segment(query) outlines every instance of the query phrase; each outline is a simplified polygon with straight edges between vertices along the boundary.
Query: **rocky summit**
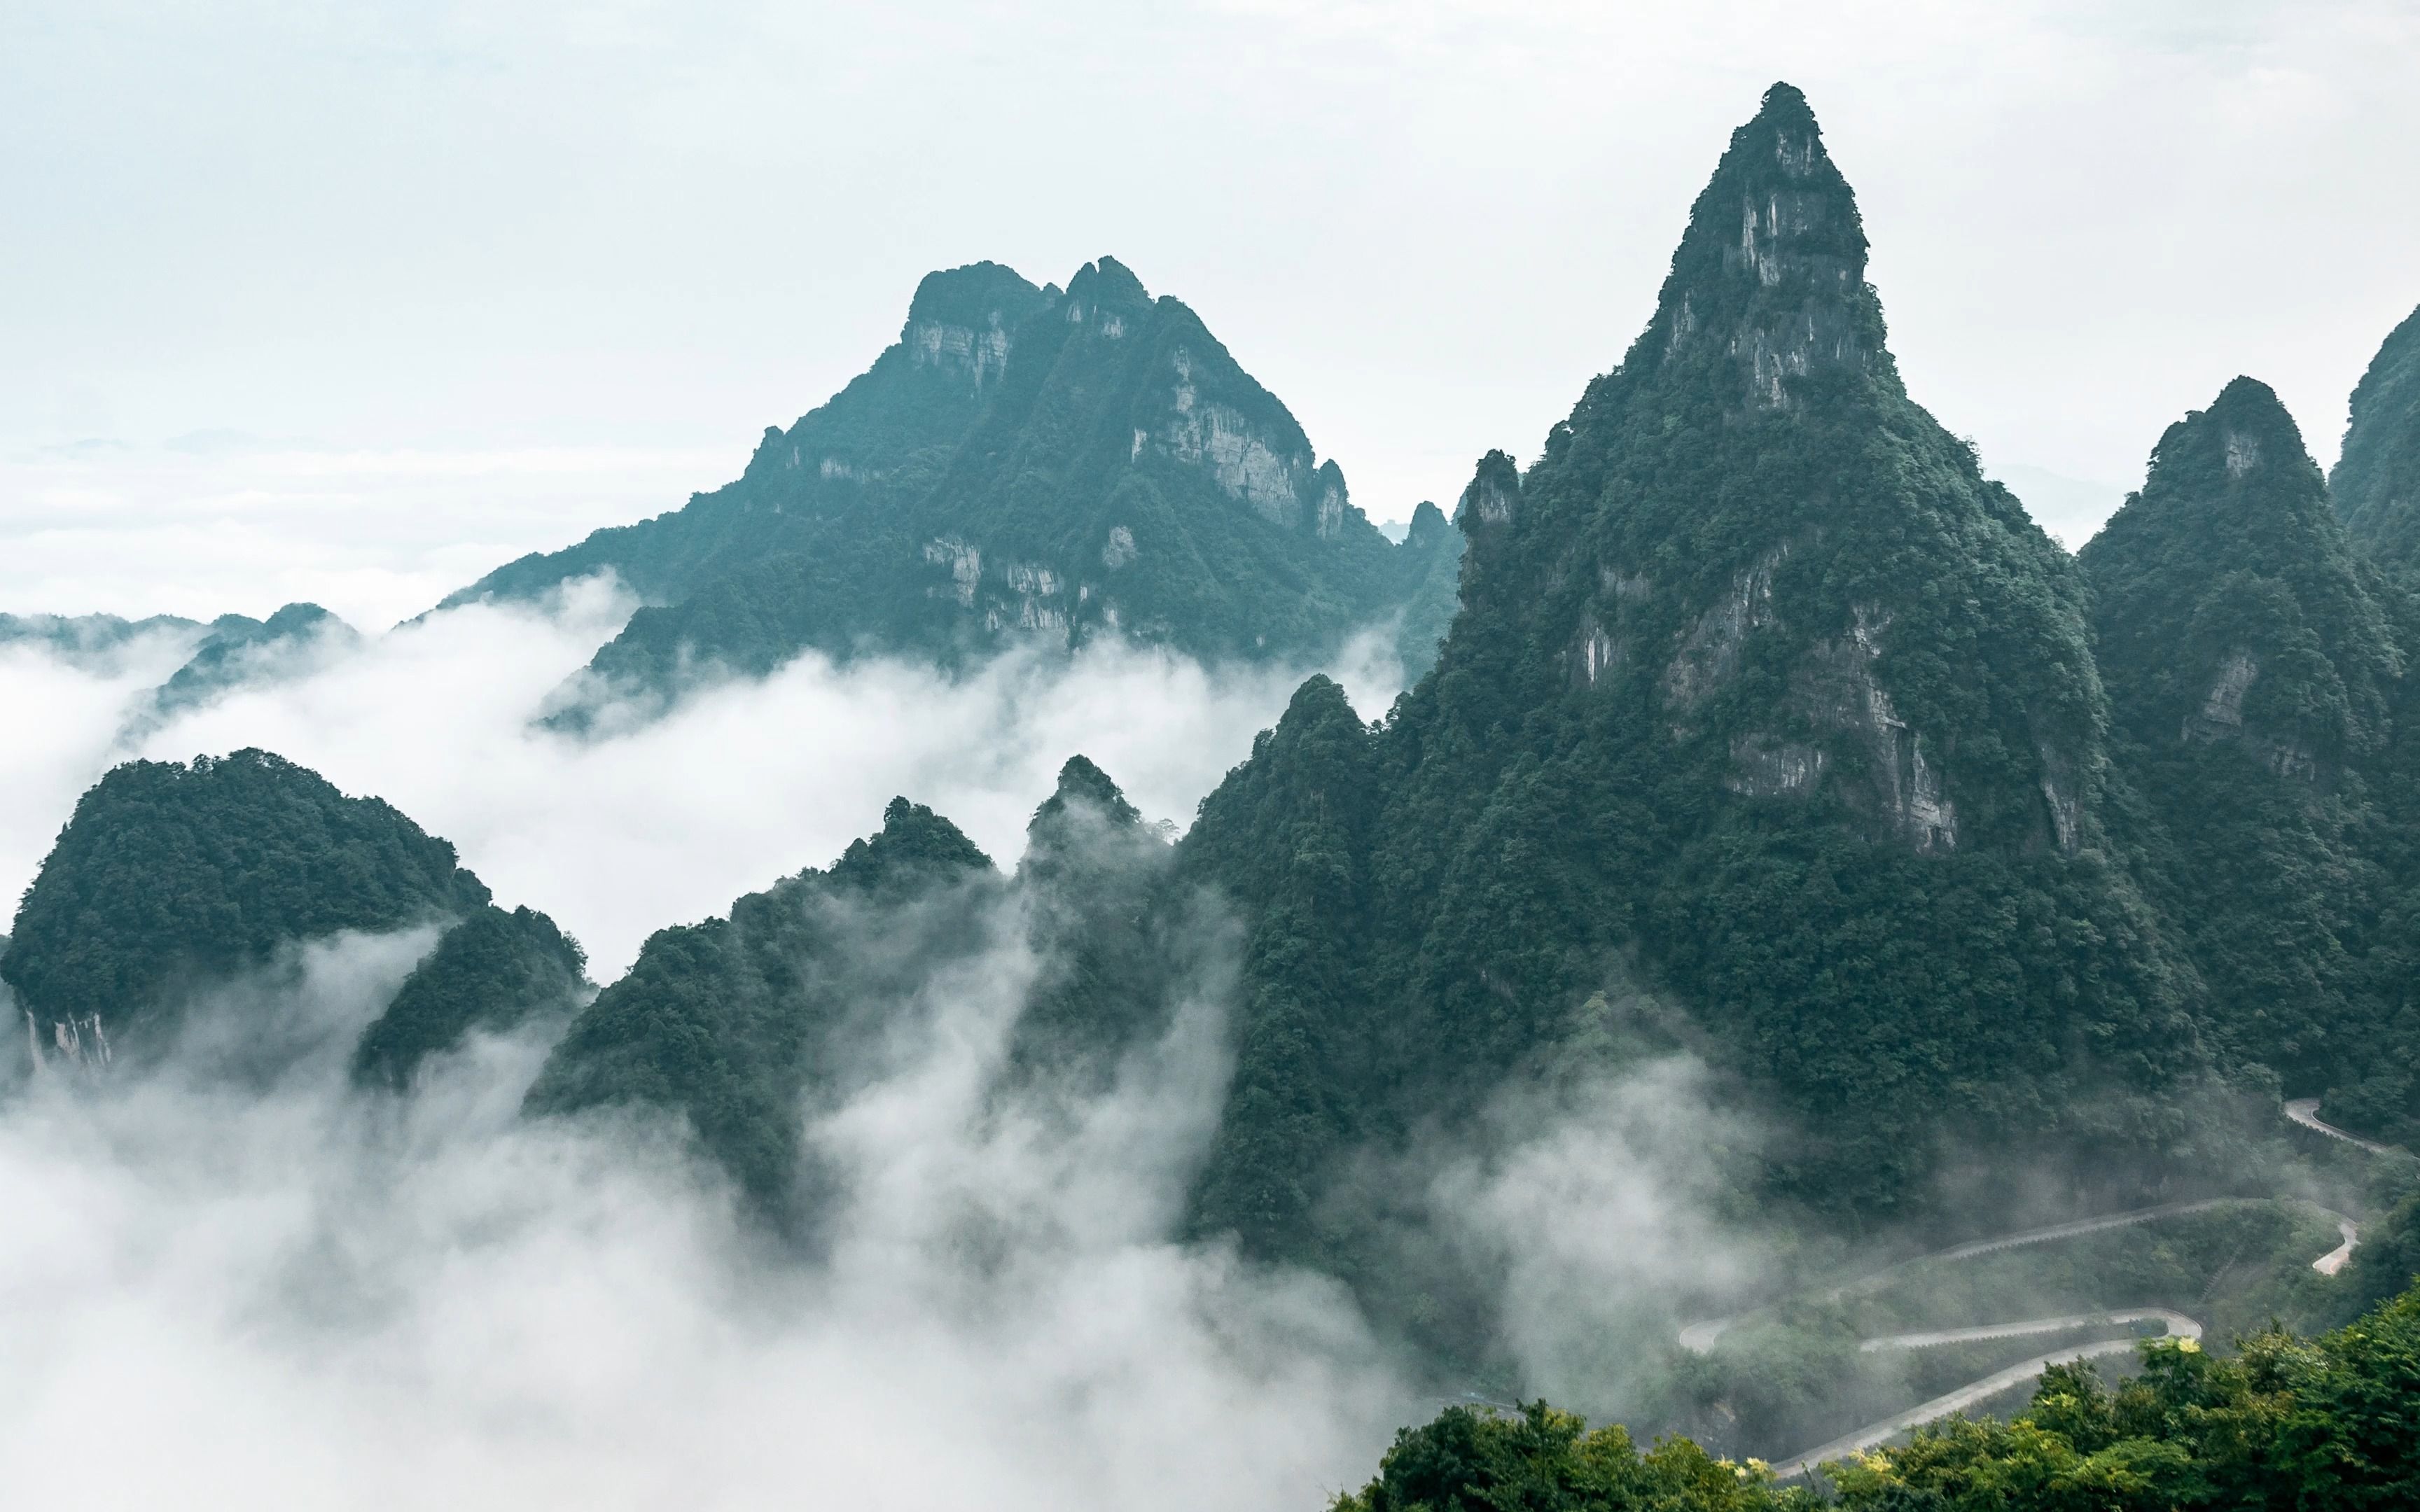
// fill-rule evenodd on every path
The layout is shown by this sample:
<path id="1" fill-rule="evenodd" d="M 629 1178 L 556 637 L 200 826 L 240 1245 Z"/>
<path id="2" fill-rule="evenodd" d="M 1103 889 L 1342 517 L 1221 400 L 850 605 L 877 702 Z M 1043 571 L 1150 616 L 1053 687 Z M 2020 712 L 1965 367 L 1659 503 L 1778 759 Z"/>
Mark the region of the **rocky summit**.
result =
<path id="1" fill-rule="evenodd" d="M 446 601 L 535 597 L 569 579 L 610 570 L 646 602 L 568 696 L 562 721 L 583 725 L 599 699 L 666 696 L 694 668 L 762 674 L 809 647 L 841 657 L 871 649 L 955 661 L 1021 639 L 1066 648 L 1109 633 L 1212 658 L 1311 657 L 1331 652 L 1358 628 L 1394 632 L 1414 672 L 1426 666 L 1450 610 L 1459 535 L 1429 527 L 1394 545 L 1352 503 L 1341 469 L 1321 459 L 1286 407 L 1249 376 L 1187 305 L 1150 294 L 1127 268 L 1107 256 L 1043 289 L 988 262 L 929 275 L 919 287 L 898 341 L 830 402 L 785 430 L 769 427 L 741 478 L 674 513 L 505 565 Z"/>

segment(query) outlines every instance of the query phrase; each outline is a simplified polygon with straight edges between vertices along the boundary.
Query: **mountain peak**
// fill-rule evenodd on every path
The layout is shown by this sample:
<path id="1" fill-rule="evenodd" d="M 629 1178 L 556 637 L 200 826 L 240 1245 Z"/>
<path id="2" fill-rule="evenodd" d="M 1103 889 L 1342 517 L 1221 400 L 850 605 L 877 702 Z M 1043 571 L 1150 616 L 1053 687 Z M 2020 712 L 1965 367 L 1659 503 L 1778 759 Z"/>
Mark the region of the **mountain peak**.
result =
<path id="1" fill-rule="evenodd" d="M 1764 95 L 1758 114 L 1733 132 L 1730 145 L 1697 201 L 1660 296 L 1656 316 L 1625 365 L 1727 358 L 1743 367 L 1748 396 L 1757 408 L 1785 408 L 1807 378 L 1830 370 L 1866 371 L 1882 346 L 1881 309 L 1864 283 L 1868 246 L 1854 193 L 1825 150 L 1819 125 L 1803 93 L 1778 83 Z"/>
<path id="2" fill-rule="evenodd" d="M 1088 757 L 1078 754 L 1070 757 L 1062 767 L 1053 795 L 1039 807 L 1029 827 L 1030 832 L 1041 828 L 1073 804 L 1088 805 L 1114 823 L 1130 824 L 1140 819 L 1140 813 L 1126 798 L 1114 780 Z"/>
<path id="3" fill-rule="evenodd" d="M 981 330 L 1015 325 L 1041 305 L 1045 295 L 1009 267 L 995 262 L 985 261 L 928 273 L 921 280 L 913 297 L 908 317 L 908 331 L 928 324 Z"/>
<path id="4" fill-rule="evenodd" d="M 2150 465 L 2154 475 L 2191 475 L 2193 482 L 2220 486 L 2263 469 L 2284 467 L 2308 476 L 2313 499 L 2318 497 L 2318 474 L 2294 420 L 2270 386 L 2248 377 L 2238 377 L 2226 385 L 2207 410 L 2192 411 L 2166 429 L 2153 453 Z"/>
<path id="5" fill-rule="evenodd" d="M 832 881 L 867 888 L 909 884 L 966 872 L 988 872 L 992 862 L 954 824 L 927 807 L 896 795 L 885 808 L 882 828 L 872 838 L 853 841 L 829 873 Z"/>
<path id="6" fill-rule="evenodd" d="M 1105 255 L 1078 270 L 1069 280 L 1066 296 L 1070 321 L 1081 321 L 1103 310 L 1130 310 L 1147 308 L 1152 300 L 1145 286 L 1130 270 L 1114 258 Z"/>

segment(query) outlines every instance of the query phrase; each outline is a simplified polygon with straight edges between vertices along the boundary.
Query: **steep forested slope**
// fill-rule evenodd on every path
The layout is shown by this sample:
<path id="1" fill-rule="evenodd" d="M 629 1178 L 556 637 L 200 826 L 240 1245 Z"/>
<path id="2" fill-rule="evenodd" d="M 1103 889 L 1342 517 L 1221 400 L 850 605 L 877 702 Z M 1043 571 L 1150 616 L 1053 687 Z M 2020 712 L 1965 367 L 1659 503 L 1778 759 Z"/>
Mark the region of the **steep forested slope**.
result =
<path id="1" fill-rule="evenodd" d="M 2107 711 L 2087 642 L 2085 587 L 2072 563 L 1900 385 L 1870 286 L 1858 209 L 1798 91 L 1779 85 L 1738 133 L 1693 210 L 1653 318 L 1617 369 L 1594 381 L 1527 473 L 1492 453 L 1460 501 L 1462 607 L 1435 671 L 1372 733 L 1327 690 L 1312 687 L 1203 809 L 1186 864 L 1227 885 L 1253 930 L 1236 1086 L 1199 1196 L 1198 1221 L 1284 1255 L 1324 1249 L 1319 1190 L 1342 1149 L 1467 1109 L 1524 1059 L 1554 1053 L 1585 996 L 1637 964 L 1690 1007 L 1724 1065 L 1787 1112 L 1793 1153 L 1772 1173 L 1779 1190 L 1822 1203 L 1885 1211 L 1914 1190 L 1953 1136 L 2046 1152 L 2095 1138 L 2143 1149 L 2161 1135 L 2149 1093 L 2198 1059 L 2196 1038 L 2139 896 L 2104 847 L 2101 805 Z"/>
<path id="2" fill-rule="evenodd" d="M 183 985 L 262 964 L 279 944 L 349 930 L 392 930 L 487 903 L 488 889 L 458 865 L 453 849 L 379 799 L 348 797 L 316 774 L 263 750 L 246 750 L 184 764 L 139 761 L 116 767 L 83 797 L 20 907 L 0 972 L 30 1011 L 57 1019 L 102 1014 L 110 1026 L 138 1033 L 151 1016 L 172 1009 Z"/>
<path id="3" fill-rule="evenodd" d="M 2146 841 L 2164 916 L 2198 973 L 2206 1021 L 2236 1050 L 2317 1089 L 2368 1053 L 2386 1014 L 2368 947 L 2382 878 L 2365 850 L 2380 822 L 2370 792 L 2389 735 L 2388 704 L 2403 665 L 2376 579 L 2347 540 L 2293 421 L 2265 385 L 2242 378 L 2163 436 L 2145 485 L 2080 555 L 2095 588 L 2098 660 L 2115 709 L 2119 764 L 2153 820 Z"/>
<path id="4" fill-rule="evenodd" d="M 1171 850 L 1097 766 L 1076 756 L 1030 824 L 1025 858 L 1008 879 L 953 825 L 927 808 L 894 798 L 876 835 L 855 842 L 829 870 L 811 869 L 736 902 L 728 917 L 659 931 L 647 941 L 630 973 L 600 993 L 558 1044 L 527 1098 L 527 1111 L 541 1118 L 635 1106 L 685 1119 L 701 1150 L 731 1174 L 757 1214 L 808 1237 L 833 1192 L 833 1176 L 802 1145 L 802 1125 L 890 1071 L 936 989 L 962 995 L 979 982 L 1017 995 L 994 1081 L 998 1092 L 1039 1092 L 1042 1106 L 1105 1088 L 1122 1058 L 1167 1028 L 1173 993 L 1202 949 L 1218 944 L 1171 883 Z"/>
<path id="5" fill-rule="evenodd" d="M 351 1057 L 350 1073 L 356 1084 L 403 1092 L 427 1057 L 459 1046 L 472 1030 L 508 1031 L 535 1014 L 569 1010 L 576 1003 L 585 983 L 583 951 L 545 915 L 523 906 L 508 912 L 488 903 L 449 929 L 430 955 L 414 967 L 380 1017 L 365 1029 Z"/>
<path id="6" fill-rule="evenodd" d="M 1106 257 L 1078 270 L 1065 290 L 1036 288 L 990 263 L 927 276 L 898 342 L 836 398 L 786 431 L 769 429 L 741 478 L 675 513 L 510 564 L 447 601 L 531 596 L 570 578 L 610 567 L 650 602 L 596 659 L 587 691 L 663 692 L 692 664 L 761 673 L 808 647 L 845 656 L 871 647 L 953 658 L 1023 634 L 1067 645 L 1108 630 L 1211 656 L 1297 656 L 1331 649 L 1347 631 L 1407 609 L 1420 625 L 1435 625 L 1450 600 L 1453 539 L 1431 527 L 1404 546 L 1390 545 L 1349 501 L 1341 471 L 1320 461 L 1285 406 L 1249 377 L 1184 303 L 1150 297 L 1129 270 Z M 1424 666 L 1430 647 L 1415 636 L 1409 649 Z"/>
<path id="7" fill-rule="evenodd" d="M 363 1038 L 355 1060 L 361 1077 L 402 1085 L 424 1055 L 456 1045 L 472 1026 L 502 1028 L 569 994 L 579 984 L 580 950 L 541 914 L 495 910 L 480 879 L 459 866 L 454 849 L 380 799 L 349 797 L 316 773 L 259 749 L 182 764 L 134 762 L 115 768 L 83 797 L 22 903 L 0 962 L 0 975 L 54 1047 L 80 1058 L 108 1043 L 111 1057 L 152 1057 L 168 1051 L 194 996 L 271 960 L 280 948 L 350 931 L 380 933 L 460 919 Z"/>
<path id="8" fill-rule="evenodd" d="M 648 939 L 629 973 L 602 991 L 559 1042 L 527 1097 L 528 1111 L 545 1117 L 628 1104 L 658 1108 L 687 1119 L 705 1151 L 725 1166 L 751 1199 L 782 1223 L 796 1224 L 814 1208 L 799 1144 L 802 1113 L 868 1072 L 884 1009 L 911 999 L 935 970 L 983 947 L 987 888 L 969 884 L 993 877 L 991 863 L 959 830 L 930 810 L 895 799 L 876 837 L 856 841 L 828 872 L 812 869 L 736 902 L 728 917 L 659 931 Z"/>
<path id="9" fill-rule="evenodd" d="M 2351 537 L 2381 560 L 2402 565 L 2420 564 L 2420 310 L 2416 310 L 2387 337 L 2351 397 L 2350 421 L 2339 459 L 2329 480 L 2335 505 Z"/>

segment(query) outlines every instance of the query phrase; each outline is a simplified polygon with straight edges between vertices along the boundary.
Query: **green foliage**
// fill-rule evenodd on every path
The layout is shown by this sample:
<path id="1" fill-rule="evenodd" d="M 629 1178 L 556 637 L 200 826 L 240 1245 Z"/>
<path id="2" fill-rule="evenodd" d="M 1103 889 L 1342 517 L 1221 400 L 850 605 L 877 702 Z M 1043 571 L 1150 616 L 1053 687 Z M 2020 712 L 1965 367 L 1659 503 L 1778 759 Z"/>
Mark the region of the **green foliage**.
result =
<path id="1" fill-rule="evenodd" d="M 898 797 L 887 808 L 879 834 L 854 841 L 829 871 L 809 870 L 735 903 L 728 918 L 659 931 L 647 940 L 630 972 L 600 992 L 557 1044 L 526 1098 L 526 1111 L 539 1117 L 636 1104 L 685 1119 L 705 1152 L 721 1164 L 757 1210 L 782 1227 L 802 1231 L 814 1215 L 824 1174 L 802 1164 L 799 1131 L 804 1111 L 848 1089 L 843 1075 L 864 1063 L 870 1015 L 912 998 L 933 972 L 982 947 L 990 862 L 959 830 L 930 810 Z"/>
<path id="2" fill-rule="evenodd" d="M 390 931 L 479 908 L 489 900 L 486 887 L 458 864 L 455 851 L 380 799 L 348 797 L 315 773 L 263 750 L 248 749 L 182 764 L 135 761 L 114 769 L 83 796 L 19 909 L 0 974 L 37 1016 L 99 1015 L 143 1041 L 159 1022 L 173 1022 L 188 989 L 266 963 L 278 945 L 349 930 Z"/>
<path id="3" fill-rule="evenodd" d="M 2292 421 L 2266 386 L 2242 378 L 2161 439 L 2146 484 L 2081 554 L 2095 587 L 2099 662 L 2116 711 L 2118 768 L 2141 797 L 2145 823 L 2135 828 L 2149 885 L 2200 980 L 2206 1025 L 2234 1052 L 2318 1088 L 2369 1054 L 2390 1008 L 2367 950 L 2382 877 L 2366 851 L 2380 820 L 2367 792 L 2386 743 L 2388 702 L 2403 667 L 2377 576 L 2356 559 Z"/>
<path id="4" fill-rule="evenodd" d="M 1378 1476 L 1358 1491 L 1339 1495 L 1329 1512 L 1730 1512 L 1775 1508 L 1811 1508 L 1821 1504 L 1805 1489 L 1776 1487 L 1766 1470 L 1711 1458 L 1686 1439 L 1665 1440 L 1642 1455 L 1620 1426 L 1590 1431 L 1582 1419 L 1539 1401 L 1510 1416 L 1464 1406 L 1450 1407 L 1429 1425 L 1402 1430 L 1382 1460 Z"/>
<path id="5" fill-rule="evenodd" d="M 2387 337 L 2352 395 L 2349 424 L 2338 462 L 2329 481 L 2335 502 L 2350 534 L 2382 561 L 2408 566 L 2420 561 L 2420 310 L 2416 310 Z"/>
<path id="6" fill-rule="evenodd" d="M 2141 1224 L 1954 1259 L 1922 1258 L 1845 1288 L 1826 1286 L 1788 1297 L 1727 1329 L 1707 1354 L 1675 1353 L 1666 1378 L 1626 1408 L 1634 1419 L 1680 1428 L 1719 1453 L 1781 1454 L 1825 1442 L 2010 1365 L 2066 1345 L 2108 1338 L 2111 1325 L 1922 1348 L 1862 1351 L 1861 1341 L 1923 1331 L 2099 1313 L 2112 1307 L 2171 1309 L 2200 1320 L 2215 1338 L 2255 1331 L 2280 1318 L 2298 1326 L 2324 1326 L 2346 1318 L 2345 1288 L 2313 1272 L 2309 1262 L 2338 1242 L 2334 1221 L 2304 1204 L 2250 1198 Z"/>
<path id="7" fill-rule="evenodd" d="M 427 1057 L 458 1047 L 473 1029 L 505 1032 L 534 1014 L 569 1010 L 584 985 L 584 953 L 545 915 L 521 906 L 508 913 L 490 904 L 478 908 L 447 932 L 434 951 L 408 977 L 383 1013 L 365 1029 L 352 1056 L 350 1073 L 355 1084 L 405 1091 Z"/>
<path id="8" fill-rule="evenodd" d="M 1252 757 L 1204 801 L 1200 821 L 1183 851 L 1186 876 L 1214 880 L 1235 898 L 1250 900 L 1252 923 L 1244 948 L 1246 996 L 1235 1030 L 1238 1067 L 1196 1198 L 1196 1227 L 1207 1232 L 1234 1230 L 1258 1253 L 1300 1253 L 1325 1167 L 1364 1128 L 1365 1088 L 1374 1069 L 1360 1056 L 1369 1040 L 1363 954 L 1372 937 L 1367 864 L 1374 804 L 1373 740 L 1336 684 L 1316 676 L 1298 689 L 1278 726 L 1256 738 Z"/>
<path id="9" fill-rule="evenodd" d="M 2006 1424 L 1959 1420 L 1919 1431 L 1912 1443 L 1832 1467 L 1842 1506 L 1853 1512 L 1916 1506 L 1952 1512 L 2065 1512 L 2069 1509 L 2171 1509 L 2212 1507 L 2387 1508 L 2420 1501 L 2420 1292 L 2408 1292 L 2347 1328 L 2308 1342 L 2276 1330 L 2243 1340 L 2240 1356 L 2223 1360 L 2188 1342 L 2145 1346 L 2142 1375 L 2111 1392 L 2088 1365 L 2057 1366 L 2046 1372 L 2027 1412 Z"/>
<path id="10" fill-rule="evenodd" d="M 1044 1078 L 1094 1091 L 1106 1087 L 1120 1058 L 1166 1026 L 1169 987 L 1196 933 L 1189 912 L 1167 890 L 1174 852 L 1097 765 L 1078 754 L 1063 764 L 1054 792 L 1034 813 L 1016 879 L 1027 920 L 1027 944 L 1041 968 L 1010 1042 L 1009 1086 L 1020 1086 Z"/>
<path id="11" fill-rule="evenodd" d="M 1511 1416 L 1456 1405 L 1425 1426 L 1401 1431 L 1372 1482 L 1331 1502 L 1331 1512 L 1491 1512 L 1500 1509 L 1670 1509 L 1841 1506 L 1845 1512 L 2159 1512 L 2227 1507 L 2310 1508 L 2312 1512 L 2411 1506 L 2420 1500 L 2420 1289 L 2412 1289 L 2341 1330 L 2309 1340 L 2274 1328 L 2245 1338 L 2235 1357 L 2223 1358 L 2190 1341 L 2151 1341 L 2141 1347 L 2141 1373 L 2112 1390 L 2086 1363 L 2047 1369 L 2024 1410 L 2008 1422 L 1955 1418 L 1919 1429 L 1911 1443 L 1825 1466 L 1837 1501 L 1775 1483 L 1761 1465 L 1714 1458 L 1687 1438 L 1667 1438 L 1643 1456 L 1620 1426 L 1589 1430 L 1583 1419 L 1538 1401 Z"/>
<path id="12" fill-rule="evenodd" d="M 198 707 L 246 683 L 277 678 L 304 666 L 313 652 L 358 645 L 360 636 L 341 619 L 314 603 L 292 603 L 278 609 L 266 622 L 227 614 L 212 621 L 189 659 L 148 697 L 134 717 L 137 728 L 154 727 L 174 714 Z"/>

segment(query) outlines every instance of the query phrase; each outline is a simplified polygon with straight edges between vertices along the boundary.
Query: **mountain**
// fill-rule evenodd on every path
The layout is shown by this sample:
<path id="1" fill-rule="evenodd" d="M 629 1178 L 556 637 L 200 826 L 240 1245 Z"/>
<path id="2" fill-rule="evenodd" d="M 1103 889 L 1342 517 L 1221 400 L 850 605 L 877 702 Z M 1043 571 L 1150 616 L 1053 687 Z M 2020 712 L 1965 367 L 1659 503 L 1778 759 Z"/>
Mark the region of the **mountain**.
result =
<path id="1" fill-rule="evenodd" d="M 646 941 L 628 974 L 603 989 L 559 1041 L 525 1099 L 526 1112 L 539 1118 L 636 1105 L 685 1118 L 704 1152 L 721 1163 L 757 1209 L 786 1228 L 802 1229 L 820 1203 L 822 1174 L 807 1165 L 800 1148 L 800 1114 L 843 1092 L 877 1061 L 886 1009 L 911 1000 L 936 971 L 984 948 L 991 861 L 947 820 L 901 797 L 888 806 L 880 832 L 853 843 L 828 871 L 810 869 L 736 902 L 727 917 L 659 931 Z"/>
<path id="2" fill-rule="evenodd" d="M 204 627 L 193 621 L 175 616 L 161 615 L 132 621 L 109 613 L 75 616 L 0 614 L 0 646 L 35 644 L 85 670 L 106 672 L 114 668 L 118 655 L 133 642 L 157 635 L 196 639 Z"/>
<path id="3" fill-rule="evenodd" d="M 1191 915 L 1169 891 L 1174 851 L 1160 831 L 1147 825 L 1107 773 L 1080 754 L 1064 763 L 1051 795 L 1036 810 L 1014 882 L 1023 907 L 1027 948 L 1041 966 L 1009 1041 L 1008 1071 L 1012 1086 L 1049 1080 L 1094 1092 L 1106 1089 L 1121 1058 L 1166 1027 L 1171 983 L 1182 969 Z"/>
<path id="4" fill-rule="evenodd" d="M 2113 706 L 2117 764 L 2149 813 L 2150 869 L 2171 933 L 2199 974 L 2206 1021 L 2242 1055 L 2316 1088 L 2365 1056 L 2387 1012 L 2367 950 L 2382 877 L 2363 849 L 2380 823 L 2370 794 L 2390 733 L 2389 705 L 2404 665 L 2374 571 L 2358 558 L 2292 419 L 2266 385 L 2238 378 L 2210 406 L 2170 427 L 2153 454 L 2147 481 L 2079 556 L 2094 589 L 2097 661 Z"/>
<path id="5" fill-rule="evenodd" d="M 18 909 L 0 969 L 23 1011 L 51 1031 L 37 1037 L 76 1058 L 155 1057 L 169 1051 L 195 995 L 236 975 L 269 964 L 280 948 L 350 931 L 383 933 L 468 917 L 411 978 L 389 1016 L 372 1025 L 363 1041 L 363 1065 L 401 1078 L 428 1051 L 451 1046 L 473 1023 L 503 1028 L 560 985 L 529 964 L 533 949 L 577 977 L 577 949 L 540 915 L 492 910 L 487 887 L 458 864 L 454 849 L 380 799 L 347 796 L 316 773 L 266 751 L 248 749 L 182 764 L 137 761 L 116 767 L 83 796 Z"/>
<path id="6" fill-rule="evenodd" d="M 2415 310 L 2387 338 L 2351 396 L 2349 424 L 2339 459 L 2329 480 L 2335 505 L 2353 539 L 2383 561 L 2409 565 L 2420 552 L 2420 310 Z"/>
<path id="7" fill-rule="evenodd" d="M 129 715 L 118 738 L 129 743 L 157 729 L 180 713 L 205 706 L 239 687 L 271 685 L 305 675 L 362 643 L 361 635 L 338 617 L 316 604 L 299 602 L 283 606 L 263 622 L 236 614 L 224 615 L 209 623 L 188 660 L 161 686 L 139 700 Z"/>
<path id="8" fill-rule="evenodd" d="M 1235 1085 L 1195 1200 L 1198 1227 L 1238 1231 L 1251 1252 L 1301 1257 L 1354 1249 L 1331 1197 L 1349 1150 L 1464 1122 L 1521 1068 L 1575 1065 L 1606 1003 L 1659 997 L 1684 1008 L 1718 1072 L 1789 1128 L 1764 1196 L 1870 1217 L 1899 1211 L 1962 1147 L 2026 1155 L 2083 1182 L 2093 1152 L 2147 1151 L 2165 1137 L 2162 1090 L 2207 1061 L 2150 913 L 2103 834 L 2107 706 L 2091 656 L 2082 574 L 1961 442 L 1907 396 L 1888 350 L 1857 206 L 1799 91 L 1779 85 L 1738 132 L 1694 207 L 1652 320 L 1615 370 L 1592 381 L 1527 473 L 1501 452 L 1483 457 L 1459 504 L 1461 608 L 1434 671 L 1374 729 L 1315 683 L 1203 807 L 1180 863 L 1228 892 L 1249 929 Z"/>
<path id="9" fill-rule="evenodd" d="M 1106 257 L 1078 270 L 1063 293 L 988 262 L 928 275 L 918 288 L 899 340 L 830 402 L 785 430 L 768 429 L 740 478 L 673 513 L 508 564 L 444 602 L 535 597 L 568 579 L 610 569 L 648 603 L 597 656 L 562 722 L 581 725 L 600 691 L 661 696 L 695 663 L 759 675 L 810 647 L 843 656 L 869 648 L 951 658 L 980 653 L 1017 635 L 1070 646 L 1109 630 L 1205 656 L 1305 656 L 1330 651 L 1350 631 L 1398 613 L 1425 625 L 1450 612 L 1452 534 L 1431 526 L 1401 548 L 1389 543 L 1350 501 L 1341 470 L 1319 459 L 1291 412 L 1241 367 L 1187 306 L 1152 296 L 1125 266 Z"/>
<path id="10" fill-rule="evenodd" d="M 811 1239 L 837 1180 L 802 1144 L 801 1128 L 890 1070 L 905 1028 L 932 1009 L 935 985 L 958 981 L 945 996 L 964 997 L 967 971 L 1018 994 L 990 1091 L 1047 1109 L 1107 1090 L 1124 1059 L 1167 1030 L 1181 984 L 1222 938 L 1172 877 L 1172 849 L 1095 764 L 1074 756 L 1032 820 L 1024 858 L 1006 879 L 960 830 L 928 808 L 894 798 L 876 835 L 855 841 L 829 870 L 808 870 L 736 902 L 727 917 L 660 931 L 647 940 L 629 974 L 601 991 L 559 1042 L 526 1098 L 525 1111 L 540 1119 L 638 1108 L 683 1119 L 700 1149 L 733 1179 L 754 1212 L 795 1236 Z"/>
<path id="11" fill-rule="evenodd" d="M 567 1012 L 579 1003 L 585 986 L 584 953 L 545 915 L 523 906 L 509 912 L 486 903 L 448 929 L 434 950 L 407 978 L 383 1013 L 362 1033 L 349 1065 L 356 1085 L 408 1091 L 420 1066 L 430 1056 L 459 1046 L 474 1029 L 504 1033 L 540 1012 Z"/>

